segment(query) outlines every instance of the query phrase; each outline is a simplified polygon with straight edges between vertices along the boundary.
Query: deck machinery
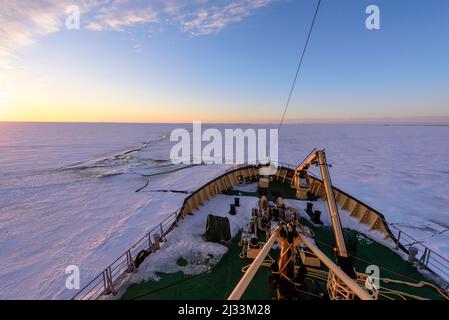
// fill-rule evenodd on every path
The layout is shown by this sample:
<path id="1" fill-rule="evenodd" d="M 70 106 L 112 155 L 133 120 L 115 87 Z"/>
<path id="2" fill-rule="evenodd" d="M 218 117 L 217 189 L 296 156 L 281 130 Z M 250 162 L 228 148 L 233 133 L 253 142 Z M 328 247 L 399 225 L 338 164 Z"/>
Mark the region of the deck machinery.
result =
<path id="1" fill-rule="evenodd" d="M 297 197 L 310 197 L 309 188 L 309 178 L 307 170 L 313 165 L 318 165 L 320 170 L 326 194 L 326 200 L 330 215 L 336 245 L 334 251 L 337 264 L 328 258 L 314 243 L 312 231 L 300 223 L 299 214 L 294 208 L 287 207 L 281 197 L 276 198 L 274 205 L 270 205 L 267 198 L 264 194 L 260 199 L 258 208 L 253 209 L 251 222 L 247 231 L 243 233 L 241 243 L 244 247 L 244 252 L 247 258 L 253 259 L 252 263 L 229 297 L 229 300 L 236 300 L 240 299 L 259 268 L 263 265 L 270 264 L 273 275 L 272 279 L 273 285 L 277 287 L 278 298 L 293 299 L 296 292 L 300 292 L 308 268 L 318 268 L 322 262 L 328 268 L 327 293 L 330 299 L 343 300 L 358 298 L 364 300 L 372 300 L 377 298 L 376 285 L 361 287 L 357 282 L 357 273 L 353 266 L 352 260 L 348 253 L 339 214 L 337 203 L 333 192 L 331 179 L 324 149 L 312 152 L 295 170 L 291 185 L 297 192 Z M 270 258 L 266 259 L 276 242 L 281 247 L 277 260 Z M 271 177 L 261 175 L 259 179 L 260 183 L 259 187 L 263 190 L 267 188 Z M 297 265 L 297 256 L 301 258 L 301 265 Z"/>

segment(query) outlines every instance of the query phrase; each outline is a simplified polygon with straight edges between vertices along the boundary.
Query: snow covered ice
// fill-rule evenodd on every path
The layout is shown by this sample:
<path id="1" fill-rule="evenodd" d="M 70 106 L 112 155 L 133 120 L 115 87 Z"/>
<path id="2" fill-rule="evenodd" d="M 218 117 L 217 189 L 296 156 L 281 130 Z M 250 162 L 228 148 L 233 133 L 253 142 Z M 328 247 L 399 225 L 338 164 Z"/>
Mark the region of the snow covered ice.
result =
<path id="1" fill-rule="evenodd" d="M 121 124 L 38 124 L 0 123 L 0 299 L 69 299 L 74 293 L 65 289 L 65 268 L 69 265 L 80 265 L 82 287 L 166 216 L 180 207 L 186 195 L 221 173 L 229 166 L 223 165 L 192 166 L 171 164 L 169 158 L 172 143 L 167 138 L 172 129 L 189 125 Z M 388 222 L 393 223 L 444 256 L 449 257 L 449 182 L 449 127 L 440 126 L 285 125 L 280 133 L 279 161 L 296 164 L 315 148 L 326 148 L 334 185 L 361 200 L 384 214 Z M 149 276 L 156 270 L 149 270 L 145 276 Z"/>

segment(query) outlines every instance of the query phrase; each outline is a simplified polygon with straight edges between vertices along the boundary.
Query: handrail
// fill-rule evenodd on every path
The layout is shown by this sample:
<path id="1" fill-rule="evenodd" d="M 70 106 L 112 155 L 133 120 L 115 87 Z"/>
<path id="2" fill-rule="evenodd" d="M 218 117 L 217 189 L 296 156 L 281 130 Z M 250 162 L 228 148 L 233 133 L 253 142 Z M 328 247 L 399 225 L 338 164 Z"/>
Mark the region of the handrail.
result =
<path id="1" fill-rule="evenodd" d="M 241 164 L 237 164 L 230 167 L 225 170 L 225 173 L 230 172 L 237 169 L 246 168 L 250 168 L 256 166 L 265 165 L 259 162 L 254 163 L 256 164 L 251 164 L 245 163 Z M 283 168 L 294 170 L 295 168 L 295 166 L 288 163 L 283 162 L 279 161 L 274 161 L 275 164 L 279 167 L 285 167 Z"/>
<path id="2" fill-rule="evenodd" d="M 418 268 L 425 268 L 442 278 L 446 281 L 449 281 L 449 260 L 444 257 L 428 247 L 404 231 L 393 225 L 390 225 L 391 229 L 393 229 L 396 234 L 397 243 L 396 250 L 400 244 L 405 248 L 414 246 L 418 251 L 417 257 L 416 257 L 418 264 Z"/>
<path id="3" fill-rule="evenodd" d="M 134 260 L 142 250 L 150 250 L 153 243 L 152 237 L 157 234 L 162 238 L 163 238 L 171 231 L 178 220 L 178 214 L 181 209 L 179 209 L 170 214 L 161 222 L 148 232 L 119 257 L 87 284 L 76 293 L 72 298 L 72 300 L 77 300 L 96 299 L 106 292 L 109 293 L 115 293 L 114 285 L 124 274 L 133 272 L 135 269 Z"/>
<path id="4" fill-rule="evenodd" d="M 178 222 L 185 207 L 187 200 L 195 193 L 203 188 L 204 186 L 185 198 L 182 207 L 169 215 L 159 224 L 141 238 L 129 249 L 119 257 L 73 296 L 71 300 L 77 300 L 96 299 L 101 296 L 104 292 L 110 292 L 115 293 L 114 283 L 122 276 L 130 271 L 133 271 L 133 266 L 128 265 L 129 256 L 133 257 L 133 253 L 140 250 L 135 250 L 136 247 L 139 248 L 144 244 L 146 245 L 141 249 L 146 248 L 151 249 L 151 236 L 156 234 L 156 230 L 159 231 L 165 228 L 163 237 L 172 230 L 174 225 Z M 251 167 L 252 165 L 243 164 L 233 166 L 225 170 L 217 178 L 239 168 L 246 166 Z M 170 219 L 171 225 L 167 226 L 164 224 Z"/>

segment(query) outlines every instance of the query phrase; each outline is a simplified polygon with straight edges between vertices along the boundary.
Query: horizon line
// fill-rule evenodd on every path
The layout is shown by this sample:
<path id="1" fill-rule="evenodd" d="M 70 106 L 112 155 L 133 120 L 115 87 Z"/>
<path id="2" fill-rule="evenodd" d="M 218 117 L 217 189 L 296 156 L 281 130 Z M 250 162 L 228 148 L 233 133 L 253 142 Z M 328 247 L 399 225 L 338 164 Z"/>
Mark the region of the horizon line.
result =
<path id="1" fill-rule="evenodd" d="M 310 121 L 304 120 L 306 121 L 287 122 L 282 125 L 321 125 L 325 124 L 332 125 L 367 125 L 386 126 L 390 125 L 403 126 L 449 126 L 449 122 L 416 121 L 396 120 L 385 121 L 377 120 L 355 120 L 351 121 L 345 120 L 321 121 L 315 120 Z M 161 124 L 192 124 L 194 121 L 188 122 L 179 121 L 167 122 L 162 121 L 160 122 L 144 122 L 122 121 L 124 122 L 116 121 L 66 121 L 38 120 L 34 121 L 26 120 L 0 120 L 0 123 L 45 124 L 137 124 Z M 233 122 L 201 121 L 202 124 L 210 125 L 211 124 L 223 125 L 227 124 L 238 125 L 270 125 L 277 126 L 280 124 L 276 122 Z"/>

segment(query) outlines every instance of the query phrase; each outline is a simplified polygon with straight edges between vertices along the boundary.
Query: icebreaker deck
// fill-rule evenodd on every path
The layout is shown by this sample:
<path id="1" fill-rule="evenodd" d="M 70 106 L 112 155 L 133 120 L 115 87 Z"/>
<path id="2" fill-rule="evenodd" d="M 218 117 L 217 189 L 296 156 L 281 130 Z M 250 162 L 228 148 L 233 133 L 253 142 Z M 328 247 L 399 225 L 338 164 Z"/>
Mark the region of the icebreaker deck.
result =
<path id="1" fill-rule="evenodd" d="M 121 299 L 141 299 L 145 300 L 158 299 L 212 299 L 216 300 L 227 299 L 232 290 L 236 286 L 243 274 L 242 270 L 251 263 L 251 259 L 241 257 L 242 248 L 240 244 L 241 232 L 229 243 L 229 250 L 222 258 L 219 263 L 206 272 L 194 275 L 186 275 L 181 272 L 173 273 L 157 273 L 158 281 L 150 281 L 131 285 Z M 345 228 L 344 233 L 351 239 L 357 239 L 357 248 L 354 254 L 354 269 L 365 271 L 369 265 L 378 265 L 380 269 L 380 278 L 385 279 L 394 279 L 399 283 L 381 283 L 379 299 L 444 299 L 444 295 L 437 290 L 438 286 L 428 279 L 411 264 L 407 263 L 394 249 L 389 248 L 357 231 Z M 242 298 L 250 300 L 269 300 L 278 298 L 277 291 L 270 282 L 272 271 L 266 266 L 259 270 Z M 302 291 L 296 298 L 301 300 L 322 299 L 328 299 L 326 292 L 327 268 L 322 267 L 318 269 L 310 268 L 310 277 L 306 277 Z M 330 258 L 334 258 L 333 250 L 335 243 L 331 227 L 326 225 L 322 226 L 313 224 L 306 217 L 302 217 L 300 222 L 313 230 L 318 247 Z M 288 182 L 274 181 L 270 184 L 269 199 L 274 202 L 276 196 L 284 195 L 286 199 L 295 199 L 295 191 Z M 230 204 L 234 197 L 252 197 L 259 196 L 259 192 L 251 192 L 231 189 L 223 193 L 230 195 L 229 200 Z M 278 257 L 279 249 L 271 249 L 270 257 Z M 421 284 L 419 286 L 409 285 L 405 283 Z M 303 208 L 307 206 L 307 201 L 303 201 Z M 200 210 L 194 214 L 203 214 Z"/>
<path id="2" fill-rule="evenodd" d="M 449 299 L 445 280 L 449 274 L 449 262 L 435 252 L 415 241 L 405 233 L 389 225 L 381 213 L 348 194 L 332 186 L 323 151 L 315 151 L 299 166 L 280 164 L 274 169 L 269 165 L 245 165 L 232 167 L 188 196 L 180 209 L 171 215 L 76 294 L 75 299 L 102 299 L 119 296 L 124 299 L 244 299 L 279 300 L 330 299 L 338 300 L 359 299 L 366 300 L 389 299 Z M 213 221 L 226 221 L 222 225 L 232 230 L 223 230 L 222 235 L 231 235 L 232 240 L 227 243 L 206 242 L 205 229 L 210 214 L 222 217 Z M 308 172 L 308 168 L 316 163 L 320 168 L 323 180 Z"/>

